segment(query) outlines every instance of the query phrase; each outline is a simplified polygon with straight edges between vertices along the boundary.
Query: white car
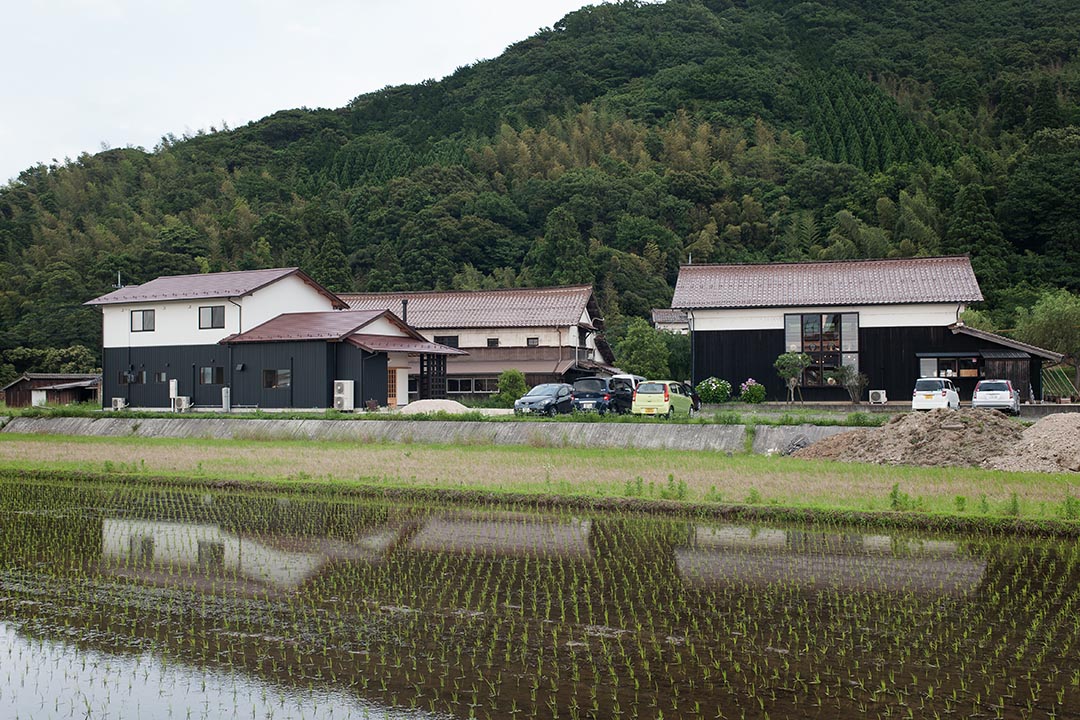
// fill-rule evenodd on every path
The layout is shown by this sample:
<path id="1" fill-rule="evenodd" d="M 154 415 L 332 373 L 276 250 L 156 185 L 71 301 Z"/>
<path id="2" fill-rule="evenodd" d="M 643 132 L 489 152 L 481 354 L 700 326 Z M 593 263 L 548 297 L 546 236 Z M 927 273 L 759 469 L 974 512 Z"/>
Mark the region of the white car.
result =
<path id="1" fill-rule="evenodd" d="M 971 404 L 973 408 L 989 408 L 996 409 L 1015 415 L 1019 415 L 1020 411 L 1019 393 L 1013 388 L 1010 381 L 1006 379 L 985 379 L 978 382 L 973 393 Z"/>
<path id="2" fill-rule="evenodd" d="M 960 404 L 958 392 L 949 378 L 928 377 L 917 379 L 912 396 L 912 410 L 928 410 L 940 408 L 958 409 Z"/>

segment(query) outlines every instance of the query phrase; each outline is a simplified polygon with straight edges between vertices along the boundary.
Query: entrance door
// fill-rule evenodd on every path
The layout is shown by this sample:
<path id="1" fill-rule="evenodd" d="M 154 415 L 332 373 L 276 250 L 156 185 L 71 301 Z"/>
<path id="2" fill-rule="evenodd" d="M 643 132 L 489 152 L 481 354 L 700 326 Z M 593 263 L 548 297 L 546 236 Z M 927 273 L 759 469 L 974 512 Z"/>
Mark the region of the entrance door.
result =
<path id="1" fill-rule="evenodd" d="M 387 383 L 387 407 L 392 408 L 396 407 L 397 403 L 397 369 L 393 368 L 388 368 Z"/>

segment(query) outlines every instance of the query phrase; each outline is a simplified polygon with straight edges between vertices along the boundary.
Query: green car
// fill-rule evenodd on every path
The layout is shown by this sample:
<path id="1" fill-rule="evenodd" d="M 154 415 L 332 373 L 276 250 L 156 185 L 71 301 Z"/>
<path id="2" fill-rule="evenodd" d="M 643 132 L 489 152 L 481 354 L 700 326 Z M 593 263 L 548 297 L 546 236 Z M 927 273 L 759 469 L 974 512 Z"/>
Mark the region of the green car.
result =
<path id="1" fill-rule="evenodd" d="M 632 414 L 659 416 L 670 418 L 677 414 L 689 417 L 693 415 L 693 402 L 680 382 L 665 380 L 649 381 L 641 382 L 634 394 L 631 409 Z"/>

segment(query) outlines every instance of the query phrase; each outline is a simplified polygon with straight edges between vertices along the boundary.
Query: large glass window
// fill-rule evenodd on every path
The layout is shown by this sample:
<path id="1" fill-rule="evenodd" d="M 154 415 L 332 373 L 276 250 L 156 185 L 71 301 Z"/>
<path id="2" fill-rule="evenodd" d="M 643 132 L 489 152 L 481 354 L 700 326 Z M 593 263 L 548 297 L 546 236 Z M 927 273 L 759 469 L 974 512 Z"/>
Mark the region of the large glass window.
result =
<path id="1" fill-rule="evenodd" d="M 149 332 L 155 329 L 155 310 L 133 310 L 131 313 L 131 332 Z"/>
<path id="2" fill-rule="evenodd" d="M 438 344 L 444 345 L 450 347 L 459 348 L 459 335 L 444 335 L 442 336 L 434 336 L 433 341 Z"/>
<path id="3" fill-rule="evenodd" d="M 807 386 L 819 386 L 827 384 L 829 375 L 843 366 L 859 367 L 858 313 L 814 313 L 810 314 L 785 314 L 784 330 L 785 334 L 785 352 L 803 352 L 811 357 L 812 363 L 804 373 L 802 385 Z"/>
<path id="4" fill-rule="evenodd" d="M 225 308 L 222 304 L 218 306 L 207 306 L 199 307 L 199 329 L 223 329 L 225 326 Z"/>

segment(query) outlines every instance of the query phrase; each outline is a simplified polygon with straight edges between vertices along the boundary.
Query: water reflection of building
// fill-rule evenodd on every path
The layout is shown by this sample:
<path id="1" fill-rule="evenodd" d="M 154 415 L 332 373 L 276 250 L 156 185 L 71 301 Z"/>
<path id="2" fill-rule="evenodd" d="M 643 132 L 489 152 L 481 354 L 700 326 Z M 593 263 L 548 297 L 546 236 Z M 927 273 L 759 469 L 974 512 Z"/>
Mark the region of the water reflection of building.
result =
<path id="1" fill-rule="evenodd" d="M 589 537 L 592 522 L 578 518 L 546 518 L 518 513 L 456 513 L 428 518 L 408 540 L 407 546 L 410 550 L 477 554 L 504 557 L 531 556 L 556 556 L 567 559 L 576 558 L 584 559 L 591 556 Z"/>
<path id="2" fill-rule="evenodd" d="M 883 535 L 755 528 L 744 526 L 711 526 L 695 525 L 689 546 L 674 549 L 678 571 L 685 584 L 708 586 L 737 583 L 742 585 L 763 586 L 780 582 L 817 587 L 832 587 L 847 590 L 914 592 L 941 594 L 959 594 L 974 590 L 982 580 L 986 570 L 986 561 L 964 555 L 957 542 L 945 540 L 932 540 Z"/>
<path id="3" fill-rule="evenodd" d="M 177 584 L 187 579 L 235 579 L 238 584 L 284 591 L 294 589 L 318 574 L 328 563 L 338 561 L 379 561 L 399 538 L 401 530 L 396 527 L 375 528 L 349 541 L 324 537 L 278 536 L 264 534 L 250 537 L 228 531 L 215 524 L 114 518 L 102 521 L 103 557 L 111 574 L 152 581 L 158 584 Z M 187 570 L 183 577 L 175 573 L 179 569 Z"/>

